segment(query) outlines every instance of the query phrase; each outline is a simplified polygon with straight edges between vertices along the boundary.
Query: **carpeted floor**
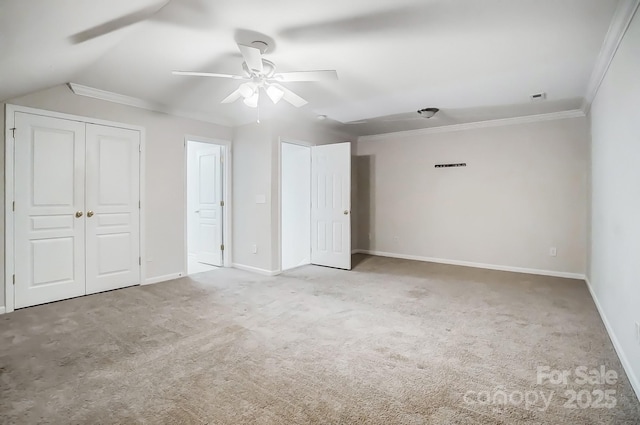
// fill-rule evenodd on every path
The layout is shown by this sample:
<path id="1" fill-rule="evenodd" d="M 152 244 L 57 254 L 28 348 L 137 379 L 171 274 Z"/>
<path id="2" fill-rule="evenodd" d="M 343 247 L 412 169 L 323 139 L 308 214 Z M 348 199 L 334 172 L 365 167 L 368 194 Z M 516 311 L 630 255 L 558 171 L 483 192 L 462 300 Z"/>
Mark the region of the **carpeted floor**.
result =
<path id="1" fill-rule="evenodd" d="M 307 266 L 270 279 L 234 269 L 222 269 L 170 282 L 115 291 L 21 310 L 0 317 L 0 424 L 116 424 L 606 424 L 640 424 L 640 406 L 623 371 L 584 282 L 358 255 L 353 272 Z M 575 370 L 582 365 L 589 370 L 604 367 L 610 381 L 579 385 Z M 539 366 L 546 372 L 569 370 L 567 384 L 536 379 Z"/>

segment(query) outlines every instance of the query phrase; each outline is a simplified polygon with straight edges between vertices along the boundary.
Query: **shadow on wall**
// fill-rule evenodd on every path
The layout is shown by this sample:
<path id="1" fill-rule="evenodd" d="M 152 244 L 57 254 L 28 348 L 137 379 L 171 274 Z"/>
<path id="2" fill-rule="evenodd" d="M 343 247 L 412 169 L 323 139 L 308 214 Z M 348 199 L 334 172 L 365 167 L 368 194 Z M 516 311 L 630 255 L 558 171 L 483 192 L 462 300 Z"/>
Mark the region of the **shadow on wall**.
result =
<path id="1" fill-rule="evenodd" d="M 358 243 L 357 249 L 372 250 L 372 241 L 375 235 L 371 234 L 371 226 L 375 221 L 375 174 L 374 159 L 373 155 L 355 156 L 356 163 L 357 183 L 357 200 L 356 204 L 358 207 L 357 211 Z"/>

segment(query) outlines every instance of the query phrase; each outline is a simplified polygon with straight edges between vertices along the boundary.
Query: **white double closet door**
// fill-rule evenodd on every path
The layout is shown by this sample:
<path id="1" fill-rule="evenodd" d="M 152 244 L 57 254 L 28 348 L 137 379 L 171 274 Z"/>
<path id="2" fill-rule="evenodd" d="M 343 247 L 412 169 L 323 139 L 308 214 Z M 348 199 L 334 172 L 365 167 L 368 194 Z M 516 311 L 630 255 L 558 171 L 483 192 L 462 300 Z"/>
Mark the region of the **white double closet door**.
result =
<path id="1" fill-rule="evenodd" d="M 15 118 L 15 191 L 14 232 L 15 307 L 19 308 L 139 284 L 140 280 L 140 212 L 139 159 L 140 131 L 17 112 Z"/>

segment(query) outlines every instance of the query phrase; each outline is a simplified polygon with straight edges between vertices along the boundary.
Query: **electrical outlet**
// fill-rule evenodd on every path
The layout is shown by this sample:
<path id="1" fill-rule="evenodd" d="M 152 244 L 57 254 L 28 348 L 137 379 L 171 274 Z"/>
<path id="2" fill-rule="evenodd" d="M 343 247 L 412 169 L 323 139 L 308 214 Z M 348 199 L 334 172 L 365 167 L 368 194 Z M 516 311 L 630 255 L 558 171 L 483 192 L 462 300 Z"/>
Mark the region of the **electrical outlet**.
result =
<path id="1" fill-rule="evenodd" d="M 549 250 L 549 255 L 553 257 L 556 257 L 557 255 L 557 248 L 555 247 L 551 247 Z"/>
<path id="2" fill-rule="evenodd" d="M 252 252 L 253 254 L 257 254 L 257 246 L 258 245 L 254 244 L 252 246 Z"/>

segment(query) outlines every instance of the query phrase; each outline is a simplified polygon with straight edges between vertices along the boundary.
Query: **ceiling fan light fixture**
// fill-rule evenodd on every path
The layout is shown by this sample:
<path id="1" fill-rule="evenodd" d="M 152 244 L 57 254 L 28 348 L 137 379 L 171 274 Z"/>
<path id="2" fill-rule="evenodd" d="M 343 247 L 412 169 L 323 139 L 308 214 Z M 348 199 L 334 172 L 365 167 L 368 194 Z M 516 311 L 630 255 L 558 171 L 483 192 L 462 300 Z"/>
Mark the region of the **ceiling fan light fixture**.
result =
<path id="1" fill-rule="evenodd" d="M 266 92 L 268 96 L 274 104 L 277 104 L 284 96 L 285 92 L 280 88 L 275 85 L 270 85 L 266 88 Z"/>
<path id="2" fill-rule="evenodd" d="M 258 106 L 259 96 L 259 92 L 260 91 L 256 90 L 255 91 L 251 96 L 245 98 L 243 102 L 246 106 L 253 108 L 257 108 Z"/>
<path id="3" fill-rule="evenodd" d="M 241 96 L 246 99 L 254 95 L 257 91 L 255 87 L 248 83 L 244 83 L 243 85 L 242 83 L 238 89 Z"/>

